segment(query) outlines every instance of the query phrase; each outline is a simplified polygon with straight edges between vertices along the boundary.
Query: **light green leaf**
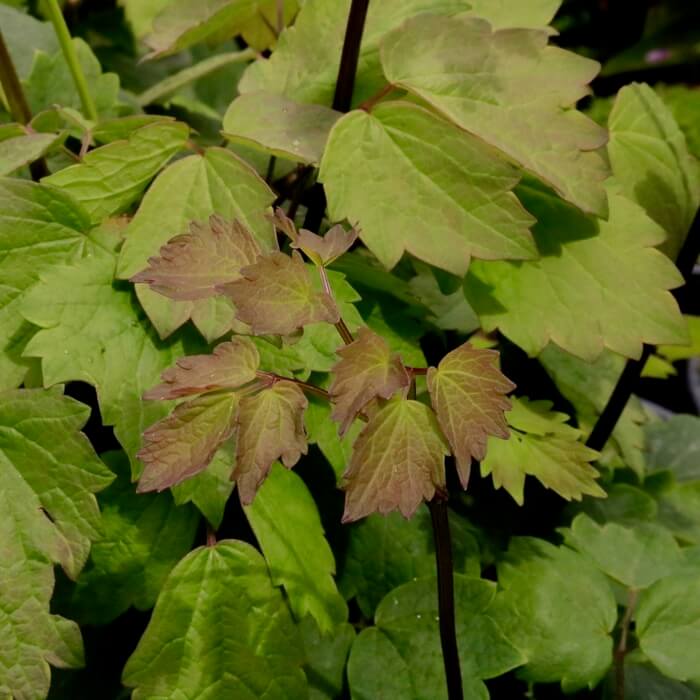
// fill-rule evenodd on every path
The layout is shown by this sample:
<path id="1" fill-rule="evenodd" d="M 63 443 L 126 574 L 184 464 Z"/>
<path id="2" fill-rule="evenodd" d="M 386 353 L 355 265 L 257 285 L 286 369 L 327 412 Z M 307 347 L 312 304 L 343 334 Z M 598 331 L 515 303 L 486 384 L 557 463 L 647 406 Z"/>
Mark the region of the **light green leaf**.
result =
<path id="1" fill-rule="evenodd" d="M 135 38 L 140 39 L 152 31 L 152 23 L 155 18 L 172 0 L 118 0 L 118 5 L 124 8 L 125 19 L 130 26 L 133 34 Z"/>
<path id="2" fill-rule="evenodd" d="M 518 28 L 531 28 L 536 29 L 545 27 L 551 22 L 562 3 L 562 0 L 470 0 L 471 8 L 468 15 L 479 17 L 488 21 L 495 29 Z"/>
<path id="3" fill-rule="evenodd" d="M 63 136 L 59 134 L 47 133 L 26 133 L 20 127 L 20 133 L 7 137 L 3 136 L 0 142 L 0 176 L 6 175 L 40 158 L 62 140 Z"/>
<path id="4" fill-rule="evenodd" d="M 514 645 L 525 653 L 527 664 L 521 672 L 525 679 L 536 682 L 560 682 L 565 693 L 585 687 L 593 688 L 612 664 L 613 643 L 610 634 L 617 620 L 617 607 L 611 588 L 605 577 L 588 559 L 566 547 L 556 547 L 542 540 L 531 538 L 514 538 L 511 543 L 507 556 L 498 566 L 499 585 L 503 590 L 497 599 L 496 620 Z"/>
<path id="5" fill-rule="evenodd" d="M 648 85 L 634 83 L 624 87 L 619 91 L 608 120 L 610 136 L 608 152 L 615 177 L 623 186 L 625 194 L 644 208 L 651 218 L 665 230 L 669 237 L 660 248 L 674 260 L 681 248 L 700 201 L 700 164 L 689 154 L 684 136 L 663 100 Z"/>
<path id="6" fill-rule="evenodd" d="M 489 436 L 485 459 L 481 461 L 481 476 L 492 475 L 495 488 L 504 487 L 520 506 L 524 501 L 524 484 L 526 475 L 535 476 L 543 486 L 551 489 L 567 500 L 581 500 L 584 495 L 605 497 L 605 491 L 595 482 L 600 473 L 589 463 L 597 458 L 598 452 L 588 448 L 579 440 L 581 432 L 566 423 L 570 418 L 565 414 L 551 411 L 551 401 L 531 401 L 523 397 L 515 399 L 512 409 L 506 415 L 511 434 L 505 440 Z"/>
<path id="7" fill-rule="evenodd" d="M 611 395 L 624 366 L 624 358 L 610 352 L 604 352 L 594 363 L 587 363 L 551 345 L 544 350 L 539 359 L 559 390 L 574 407 L 577 414 L 577 421 L 584 434 L 588 434 L 606 405 Z M 645 472 L 645 459 L 643 452 L 645 445 L 645 438 L 642 426 L 648 419 L 637 397 L 633 396 L 624 410 L 613 431 L 612 440 L 622 457 L 622 465 L 631 468 L 640 476 Z"/>
<path id="8" fill-rule="evenodd" d="M 358 226 L 361 239 L 386 267 L 392 268 L 406 251 L 427 262 L 459 275 L 466 272 L 471 257 L 494 259 L 535 257 L 536 251 L 529 229 L 534 222 L 511 191 L 520 179 L 517 171 L 496 156 L 482 143 L 419 106 L 401 102 L 379 104 L 370 114 L 358 109 L 343 117 L 332 129 L 318 176 L 325 185 L 331 220 L 347 219 Z"/>
<path id="9" fill-rule="evenodd" d="M 88 419 L 89 407 L 61 395 L 61 390 L 24 389 L 0 393 L 0 552 L 0 696 L 29 700 L 41 700 L 47 696 L 50 680 L 49 663 L 58 667 L 80 667 L 83 662 L 82 640 L 76 623 L 50 613 L 50 603 L 54 584 L 53 563 L 60 563 L 68 575 L 75 579 L 87 558 L 91 540 L 98 536 L 100 517 L 94 493 L 109 484 L 113 476 L 94 453 L 86 437 L 78 432 Z"/>
<path id="10" fill-rule="evenodd" d="M 50 54 L 58 50 L 58 43 L 52 25 L 47 22 L 42 22 L 24 12 L 8 7 L 4 4 L 0 4 L 0 26 L 2 26 L 3 37 L 16 70 L 20 79 L 24 79 L 30 74 L 36 53 L 40 51 Z"/>
<path id="11" fill-rule="evenodd" d="M 18 179 L 2 178 L 0 182 L 0 300 L 0 388 L 12 388 L 20 384 L 26 372 L 26 362 L 20 357 L 32 327 L 25 322 L 18 310 L 24 294 L 37 280 L 40 274 L 56 264 L 70 261 L 85 251 L 89 243 L 86 233 L 89 227 L 89 216 L 70 196 L 54 188 Z"/>
<path id="12" fill-rule="evenodd" d="M 677 123 L 685 135 L 689 150 L 696 158 L 700 158 L 700 123 L 698 119 L 700 112 L 700 90 L 689 86 L 680 84 L 672 85 L 656 84 L 654 88 L 671 110 Z"/>
<path id="13" fill-rule="evenodd" d="M 198 518 L 196 510 L 190 506 L 176 507 L 170 494 L 136 494 L 135 485 L 131 483 L 128 458 L 120 451 L 104 454 L 105 461 L 117 475 L 117 479 L 99 495 L 98 500 L 102 513 L 100 536 L 93 543 L 88 562 L 66 599 L 62 600 L 61 610 L 65 609 L 82 624 L 106 624 L 132 606 L 143 611 L 152 608 L 167 576 L 176 563 L 189 551 L 194 539 Z"/>
<path id="14" fill-rule="evenodd" d="M 171 164 L 157 177 L 144 197 L 137 212 L 128 227 L 118 266 L 118 277 L 128 278 L 145 268 L 149 257 L 156 255 L 161 247 L 173 237 L 186 231 L 191 220 L 204 221 L 215 213 L 228 220 L 237 219 L 251 231 L 264 248 L 272 249 L 275 245 L 272 225 L 264 216 L 275 195 L 254 171 L 231 152 L 221 148 L 209 148 L 201 155 L 193 155 Z M 191 301 L 173 301 L 154 292 L 145 285 L 136 285 L 137 295 L 148 316 L 162 337 L 167 337 L 190 318 L 209 341 L 230 330 L 231 316 L 230 303 L 223 297 Z"/>
<path id="15" fill-rule="evenodd" d="M 436 564 L 433 532 L 428 508 L 420 508 L 411 520 L 407 520 L 397 513 L 391 513 L 385 516 L 371 515 L 365 519 L 348 527 L 349 542 L 340 577 L 341 590 L 347 599 L 355 597 L 363 614 L 369 618 L 373 617 L 377 606 L 385 595 L 402 584 L 418 579 L 434 577 Z M 480 573 L 479 547 L 465 520 L 450 511 L 450 526 L 453 549 L 453 565 L 456 572 L 478 577 Z"/>
<path id="16" fill-rule="evenodd" d="M 656 353 L 669 362 L 674 362 L 695 357 L 700 357 L 700 316 L 684 314 L 684 317 L 687 323 L 690 337 L 690 344 L 678 346 L 680 345 L 659 346 Z"/>
<path id="17" fill-rule="evenodd" d="M 133 131 L 127 140 L 113 142 L 87 153 L 82 162 L 59 171 L 43 179 L 42 183 L 56 186 L 74 197 L 90 215 L 93 224 L 99 223 L 106 217 L 123 213 L 140 197 L 151 180 L 179 149 L 183 147 L 189 132 L 188 126 L 180 122 L 159 122 Z"/>
<path id="18" fill-rule="evenodd" d="M 700 668 L 697 662 L 700 645 L 700 576 L 697 567 L 694 571 L 670 576 L 659 581 L 640 596 L 636 617 L 636 632 L 642 652 L 664 675 L 682 681 L 692 680 L 700 683 Z"/>
<path id="19" fill-rule="evenodd" d="M 60 382 L 75 380 L 88 382 L 96 388 L 102 418 L 105 424 L 115 426 L 115 434 L 130 458 L 134 477 L 138 476 L 142 468 L 135 455 L 141 444 L 141 434 L 146 427 L 167 413 L 170 406 L 161 402 L 143 402 L 141 397 L 145 391 L 156 383 L 161 372 L 177 358 L 185 354 L 187 335 L 182 335 L 167 343 L 159 341 L 141 311 L 129 285 L 113 284 L 115 261 L 109 252 L 97 251 L 70 265 L 57 266 L 45 275 L 26 297 L 22 306 L 24 316 L 42 329 L 32 338 L 25 351 L 26 356 L 41 358 L 43 381 L 47 386 Z M 197 349 L 192 342 L 187 347 Z"/>
<path id="20" fill-rule="evenodd" d="M 289 160 L 310 164 L 318 164 L 323 154 L 329 132 L 341 114 L 320 105 L 298 103 L 279 95 L 263 92 L 255 92 L 241 95 L 232 102 L 223 119 L 223 134 L 231 141 L 243 144 Z"/>
<path id="21" fill-rule="evenodd" d="M 647 465 L 651 471 L 666 470 L 673 472 L 675 479 L 681 482 L 700 480 L 700 418 L 692 415 L 674 415 L 670 419 L 650 424 L 646 430 L 648 446 Z"/>
<path id="22" fill-rule="evenodd" d="M 520 189 L 519 195 L 538 222 L 533 230 L 542 258 L 521 263 L 477 261 L 472 267 L 465 285 L 467 297 L 481 319 L 484 330 L 491 331 L 497 328 L 531 355 L 537 355 L 551 341 L 573 354 L 592 363 L 607 348 L 631 358 L 639 358 L 643 343 L 687 343 L 687 330 L 677 304 L 668 290 L 683 283 L 680 274 L 668 258 L 653 247 L 663 239 L 663 231 L 635 204 L 617 193 L 613 185 L 608 185 L 610 215 L 608 221 L 588 217 L 546 192 L 529 187 Z"/>
<path id="23" fill-rule="evenodd" d="M 133 700 L 151 700 L 179 697 L 196 697 L 209 700 L 226 697 L 244 700 L 300 700 L 307 697 L 307 683 L 301 668 L 303 652 L 299 635 L 280 593 L 272 584 L 263 558 L 250 545 L 234 540 L 224 540 L 215 545 L 193 551 L 176 566 L 165 583 L 146 631 L 124 669 L 123 683 L 134 689 Z"/>
<path id="24" fill-rule="evenodd" d="M 353 646 L 348 666 L 348 674 L 352 697 L 358 700 L 374 700 L 379 697 L 395 700 L 433 700 L 439 697 L 447 697 L 444 666 L 439 643 L 437 597 L 435 593 L 436 581 L 434 577 L 405 584 L 389 593 L 379 605 L 375 618 L 376 627 L 365 629 L 358 637 Z M 500 675 L 524 662 L 524 656 L 505 636 L 492 617 L 496 588 L 492 582 L 456 574 L 455 579 L 455 601 L 457 612 L 457 638 L 465 699 L 488 700 L 489 694 L 482 680 Z"/>
<path id="25" fill-rule="evenodd" d="M 537 30 L 493 31 L 488 22 L 471 17 L 449 18 L 433 16 L 411 19 L 384 39 L 381 54 L 386 77 L 392 84 L 406 89 L 429 103 L 457 125 L 489 144 L 555 189 L 563 197 L 585 211 L 603 216 L 607 213 L 606 196 L 602 183 L 608 172 L 601 148 L 608 138 L 605 131 L 575 109 L 575 103 L 589 92 L 587 85 L 597 74 L 600 64 L 547 44 L 547 32 Z"/>
<path id="26" fill-rule="evenodd" d="M 334 626 L 347 620 L 347 608 L 336 587 L 334 579 L 335 565 L 333 554 L 324 535 L 316 504 L 301 478 L 276 463 L 251 504 L 243 507 L 267 562 L 273 584 L 284 586 L 292 611 L 299 621 L 309 614 L 316 620 L 321 632 L 330 632 Z"/>
<path id="27" fill-rule="evenodd" d="M 292 26 L 281 34 L 275 50 L 269 59 L 260 59 L 248 68 L 239 85 L 241 94 L 263 90 L 282 95 L 299 102 L 322 104 L 330 107 L 332 102 L 351 0 L 338 0 L 330 3 L 325 0 L 306 0 Z M 386 84 L 379 60 L 379 45 L 384 35 L 409 17 L 430 12 L 452 14 L 468 9 L 470 5 L 466 0 L 384 0 L 370 3 L 364 28 L 352 104 L 357 104 L 373 95 Z"/>
<path id="28" fill-rule="evenodd" d="M 615 523 L 608 523 L 601 526 L 584 514 L 580 514 L 574 520 L 570 529 L 564 531 L 566 543 L 591 558 L 602 571 L 618 582 L 630 588 L 637 589 L 647 588 L 657 580 L 669 574 L 680 562 L 680 550 L 673 536 L 668 530 L 653 523 L 640 523 L 633 526 L 625 526 Z"/>

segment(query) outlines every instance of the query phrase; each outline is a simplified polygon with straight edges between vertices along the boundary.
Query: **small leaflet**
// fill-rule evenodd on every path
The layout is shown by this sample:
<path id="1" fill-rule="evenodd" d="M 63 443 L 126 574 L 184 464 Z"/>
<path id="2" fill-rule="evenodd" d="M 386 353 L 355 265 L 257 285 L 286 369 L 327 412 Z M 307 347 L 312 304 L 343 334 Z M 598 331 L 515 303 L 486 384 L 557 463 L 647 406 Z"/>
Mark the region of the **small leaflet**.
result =
<path id="1" fill-rule="evenodd" d="M 333 367 L 330 393 L 334 405 L 331 417 L 340 424 L 339 433 L 342 437 L 352 424 L 355 418 L 369 402 L 376 398 L 390 399 L 393 394 L 410 385 L 410 377 L 398 354 L 392 353 L 386 341 L 367 327 L 363 327 L 359 331 L 357 339 L 336 352 L 342 359 Z"/>
<path id="2" fill-rule="evenodd" d="M 472 457 L 477 460 L 484 459 L 488 437 L 508 438 L 508 428 L 504 414 L 510 407 L 510 401 L 505 395 L 514 389 L 515 385 L 500 372 L 497 365 L 498 353 L 492 350 L 475 348 L 467 342 L 443 357 L 437 368 L 428 369 L 427 380 L 432 403 L 437 415 L 439 423 L 449 442 L 456 459 L 457 469 L 463 489 L 467 487 Z"/>

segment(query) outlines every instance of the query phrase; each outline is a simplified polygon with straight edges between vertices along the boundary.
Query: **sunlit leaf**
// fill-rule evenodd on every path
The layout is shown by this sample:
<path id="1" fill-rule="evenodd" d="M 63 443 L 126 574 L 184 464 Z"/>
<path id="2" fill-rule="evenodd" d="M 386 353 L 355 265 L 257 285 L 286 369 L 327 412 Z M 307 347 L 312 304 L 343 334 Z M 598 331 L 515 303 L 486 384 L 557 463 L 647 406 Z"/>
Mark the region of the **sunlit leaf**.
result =
<path id="1" fill-rule="evenodd" d="M 487 20 L 495 29 L 514 28 L 544 28 L 550 23 L 562 3 L 562 0 L 470 0 L 471 8 L 469 14 Z"/>

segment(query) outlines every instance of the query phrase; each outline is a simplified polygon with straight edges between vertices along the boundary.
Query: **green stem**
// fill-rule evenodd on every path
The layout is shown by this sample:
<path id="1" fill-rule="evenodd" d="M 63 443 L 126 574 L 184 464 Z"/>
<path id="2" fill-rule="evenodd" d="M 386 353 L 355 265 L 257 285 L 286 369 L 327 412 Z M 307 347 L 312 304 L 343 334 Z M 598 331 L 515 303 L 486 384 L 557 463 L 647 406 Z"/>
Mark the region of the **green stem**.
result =
<path id="1" fill-rule="evenodd" d="M 88 88 L 86 79 L 79 62 L 72 39 L 57 0 L 46 0 L 46 7 L 61 49 L 69 68 L 81 100 L 85 116 L 92 121 L 98 122 L 98 115 L 94 102 Z"/>
<path id="2" fill-rule="evenodd" d="M 625 659 L 628 649 L 627 644 L 630 624 L 633 617 L 637 601 L 638 591 L 630 588 L 628 596 L 628 604 L 621 622 L 621 630 L 620 639 L 614 654 L 615 678 L 615 700 L 624 700 L 625 696 Z"/>

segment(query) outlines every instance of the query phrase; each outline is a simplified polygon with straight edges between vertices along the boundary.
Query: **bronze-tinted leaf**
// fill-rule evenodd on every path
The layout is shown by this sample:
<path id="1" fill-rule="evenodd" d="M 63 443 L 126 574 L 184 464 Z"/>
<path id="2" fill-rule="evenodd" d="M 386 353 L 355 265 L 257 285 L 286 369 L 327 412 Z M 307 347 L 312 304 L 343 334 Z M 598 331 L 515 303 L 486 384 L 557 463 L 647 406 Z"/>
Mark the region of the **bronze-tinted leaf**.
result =
<path id="1" fill-rule="evenodd" d="M 339 434 L 344 435 L 360 411 L 373 399 L 379 397 L 387 399 L 402 388 L 410 385 L 410 377 L 399 356 L 391 351 L 386 341 L 368 328 L 362 327 L 355 341 L 336 352 L 342 358 L 333 368 L 330 392 L 334 405 L 332 418 L 340 423 Z"/>
<path id="2" fill-rule="evenodd" d="M 258 258 L 257 262 L 241 270 L 242 278 L 220 286 L 221 291 L 231 298 L 236 307 L 238 320 L 250 325 L 254 335 L 291 335 L 308 324 L 320 322 L 336 323 L 339 319 L 339 313 L 334 301 L 328 294 L 316 291 L 307 268 L 297 252 L 291 257 L 279 252 L 273 252 Z"/>
<path id="3" fill-rule="evenodd" d="M 456 459 L 458 471 L 463 488 L 467 486 L 472 457 L 480 461 L 484 456 L 489 435 L 504 438 L 508 437 L 508 429 L 504 414 L 510 407 L 510 400 L 503 395 L 515 389 L 515 385 L 502 374 L 496 365 L 498 353 L 492 350 L 478 349 L 466 343 L 444 356 L 437 368 L 429 368 L 427 378 L 429 391 L 440 425 L 450 444 Z"/>
<path id="4" fill-rule="evenodd" d="M 233 434 L 239 397 L 233 392 L 201 396 L 180 405 L 168 416 L 147 429 L 144 434 L 144 445 L 137 455 L 146 465 L 139 481 L 138 492 L 154 491 L 161 491 L 203 471 L 209 464 L 219 446 Z"/>
<path id="5" fill-rule="evenodd" d="M 445 486 L 444 456 L 450 452 L 431 409 L 418 401 L 394 398 L 376 412 L 355 441 L 350 465 L 344 476 L 346 499 L 343 522 L 354 521 L 375 512 L 384 514 L 397 509 L 407 518 L 413 515 L 423 500 L 430 500 L 436 491 L 442 491 Z"/>
<path id="6" fill-rule="evenodd" d="M 280 459 L 286 467 L 291 468 L 308 449 L 304 425 L 304 413 L 309 403 L 300 388 L 292 382 L 279 381 L 255 395 L 242 398 L 238 415 L 237 450 L 236 464 L 232 476 L 236 481 L 242 503 L 247 505 L 252 502 L 256 492 L 269 472 L 274 461 Z"/>
<path id="7" fill-rule="evenodd" d="M 254 380 L 260 359 L 256 346 L 249 338 L 235 337 L 230 341 L 219 344 L 211 354 L 187 356 L 178 360 L 174 366 L 168 369 L 161 375 L 162 383 L 146 392 L 144 398 L 150 400 L 159 400 L 174 399 L 189 395 L 200 394 L 219 389 L 235 389 Z"/>
<path id="8" fill-rule="evenodd" d="M 241 268 L 254 263 L 261 251 L 260 246 L 248 229 L 238 221 L 228 221 L 217 215 L 211 215 L 207 223 L 191 222 L 188 233 L 176 236 L 160 249 L 160 256 L 149 258 L 149 267 L 130 278 L 133 283 L 148 283 L 153 290 L 172 299 L 181 301 L 202 299 L 214 296 L 216 286 L 239 278 Z"/>

